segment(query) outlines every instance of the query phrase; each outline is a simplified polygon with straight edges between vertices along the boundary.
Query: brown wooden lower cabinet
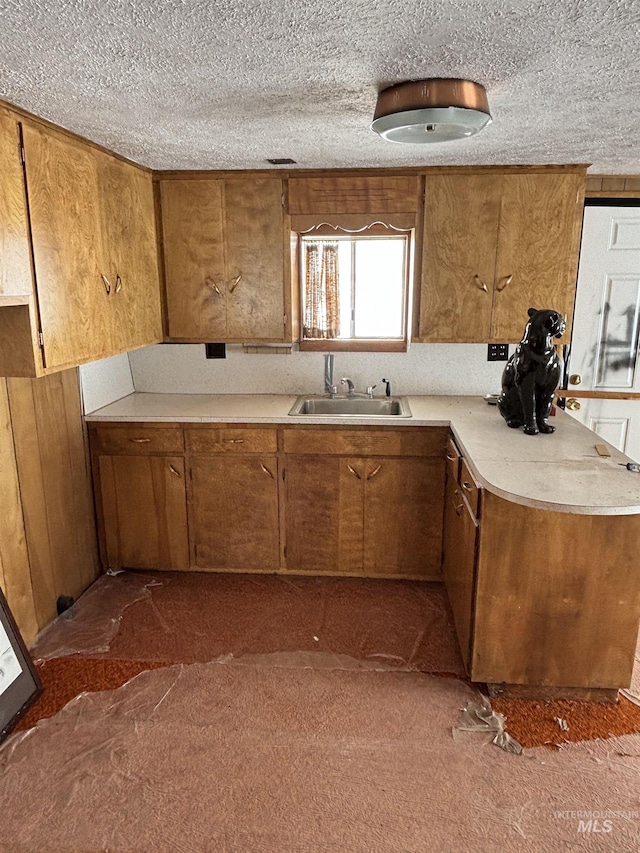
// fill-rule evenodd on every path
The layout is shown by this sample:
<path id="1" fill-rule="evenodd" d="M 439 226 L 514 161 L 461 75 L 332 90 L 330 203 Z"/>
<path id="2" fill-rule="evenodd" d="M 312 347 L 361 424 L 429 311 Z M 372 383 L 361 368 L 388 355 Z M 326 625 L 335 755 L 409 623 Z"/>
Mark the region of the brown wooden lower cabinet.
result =
<path id="1" fill-rule="evenodd" d="M 107 567 L 263 572 L 282 572 L 440 579 L 446 428 L 301 428 L 230 424 L 204 425 L 111 423 L 91 426 L 90 434 L 97 485 L 102 560 Z"/>
<path id="2" fill-rule="evenodd" d="M 104 530 L 104 551 L 108 568 L 168 569 L 181 570 L 189 568 L 184 460 L 178 456 L 130 455 L 99 456 L 99 469 L 102 515 Z"/>
<path id="3" fill-rule="evenodd" d="M 435 579 L 440 577 L 444 467 L 443 458 L 408 458 L 290 455 L 285 458 L 286 568 L 295 571 L 393 576 L 412 576 Z"/>
<path id="4" fill-rule="evenodd" d="M 491 690 L 506 690 L 514 695 L 612 699 L 617 689 L 630 685 L 640 616 L 640 584 L 637 578 L 637 543 L 640 539 L 640 516 L 590 515 L 542 510 L 510 501 L 478 488 L 463 457 L 457 466 L 455 448 L 449 448 L 444 525 L 443 573 L 463 660 L 471 681 L 488 683 Z M 472 510 L 478 507 L 479 521 Z"/>
<path id="5" fill-rule="evenodd" d="M 640 612 L 640 583 L 638 579 L 637 544 L 640 540 L 640 515 L 588 515 L 547 511 L 510 502 L 487 492 L 483 497 L 478 556 L 470 675 L 473 681 L 522 685 L 557 685 L 566 687 L 610 689 L 629 686 L 634 662 Z"/>
<path id="6" fill-rule="evenodd" d="M 280 563 L 277 464 L 276 455 L 220 455 L 190 457 L 189 498 L 189 527 L 192 546 L 192 566 L 203 569 L 223 569 L 241 571 L 277 571 Z"/>
<path id="7" fill-rule="evenodd" d="M 356 458 L 329 456 L 292 456 L 285 459 L 285 561 L 287 569 L 319 573 L 363 573 L 364 482 L 358 471 L 362 461 Z"/>
<path id="8" fill-rule="evenodd" d="M 451 608 L 462 657 L 466 669 L 469 670 L 470 647 L 471 643 L 478 530 L 478 523 L 463 496 L 459 485 L 455 479 L 447 479 L 444 522 L 443 575 Z"/>

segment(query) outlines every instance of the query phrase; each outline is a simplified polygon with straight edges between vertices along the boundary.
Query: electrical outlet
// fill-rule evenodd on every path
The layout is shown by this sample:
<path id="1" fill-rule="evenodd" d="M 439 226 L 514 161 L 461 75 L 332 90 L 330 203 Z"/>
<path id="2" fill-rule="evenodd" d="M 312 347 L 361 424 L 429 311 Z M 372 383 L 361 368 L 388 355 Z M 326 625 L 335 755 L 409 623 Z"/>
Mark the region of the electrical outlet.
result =
<path id="1" fill-rule="evenodd" d="M 488 344 L 487 361 L 508 361 L 508 344 Z"/>

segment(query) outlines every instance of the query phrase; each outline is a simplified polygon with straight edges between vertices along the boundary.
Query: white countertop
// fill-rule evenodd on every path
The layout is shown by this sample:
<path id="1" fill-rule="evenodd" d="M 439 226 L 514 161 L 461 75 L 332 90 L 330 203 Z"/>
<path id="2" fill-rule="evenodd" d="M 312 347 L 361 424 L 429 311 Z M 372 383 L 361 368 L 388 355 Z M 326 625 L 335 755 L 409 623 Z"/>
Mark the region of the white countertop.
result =
<path id="1" fill-rule="evenodd" d="M 296 395 L 209 395 L 149 394 L 136 392 L 85 416 L 90 422 L 212 422 L 295 424 L 331 424 L 344 426 L 370 424 L 408 428 L 412 426 L 450 426 L 478 482 L 487 490 L 505 499 L 543 509 L 585 514 L 640 514 L 640 476 L 623 467 L 629 459 L 595 433 L 561 410 L 551 420 L 557 431 L 550 435 L 526 436 L 522 430 L 509 429 L 495 406 L 490 406 L 480 397 L 428 396 L 408 396 L 412 418 L 382 417 L 333 418 L 303 416 L 291 417 L 287 414 L 296 399 Z M 608 445 L 612 457 L 600 457 L 595 450 L 595 443 Z"/>

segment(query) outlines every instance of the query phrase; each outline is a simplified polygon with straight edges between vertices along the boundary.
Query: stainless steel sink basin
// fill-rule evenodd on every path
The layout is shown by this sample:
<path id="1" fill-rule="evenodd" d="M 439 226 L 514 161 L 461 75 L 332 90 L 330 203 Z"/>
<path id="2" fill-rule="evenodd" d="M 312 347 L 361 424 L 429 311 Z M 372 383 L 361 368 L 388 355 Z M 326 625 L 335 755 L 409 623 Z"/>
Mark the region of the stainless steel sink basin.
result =
<path id="1" fill-rule="evenodd" d="M 334 398 L 319 396 L 300 396 L 289 412 L 289 416 L 342 417 L 402 417 L 407 418 L 412 416 L 407 399 L 403 397 L 338 397 Z"/>

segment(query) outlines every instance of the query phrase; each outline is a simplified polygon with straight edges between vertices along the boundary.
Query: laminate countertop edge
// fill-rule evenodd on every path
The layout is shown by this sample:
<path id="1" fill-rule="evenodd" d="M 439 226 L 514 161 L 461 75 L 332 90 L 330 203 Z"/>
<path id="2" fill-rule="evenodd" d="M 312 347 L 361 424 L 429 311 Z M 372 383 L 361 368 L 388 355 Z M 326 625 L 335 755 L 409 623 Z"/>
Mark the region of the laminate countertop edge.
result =
<path id="1" fill-rule="evenodd" d="M 302 416 L 290 417 L 288 413 L 296 399 L 296 395 L 240 394 L 219 395 L 134 393 L 86 415 L 86 421 L 93 424 L 124 423 L 226 423 L 245 424 L 357 426 L 372 425 L 404 429 L 421 426 L 444 426 L 450 428 L 480 486 L 505 500 L 549 511 L 589 515 L 640 515 L 640 476 L 625 469 L 628 457 L 562 410 L 552 419 L 557 431 L 550 435 L 525 436 L 522 430 L 509 429 L 495 407 L 488 405 L 481 396 L 425 396 L 407 395 L 412 414 L 411 418 L 385 417 L 334 418 Z M 595 444 L 606 445 L 611 455 L 603 458 L 596 451 Z"/>

